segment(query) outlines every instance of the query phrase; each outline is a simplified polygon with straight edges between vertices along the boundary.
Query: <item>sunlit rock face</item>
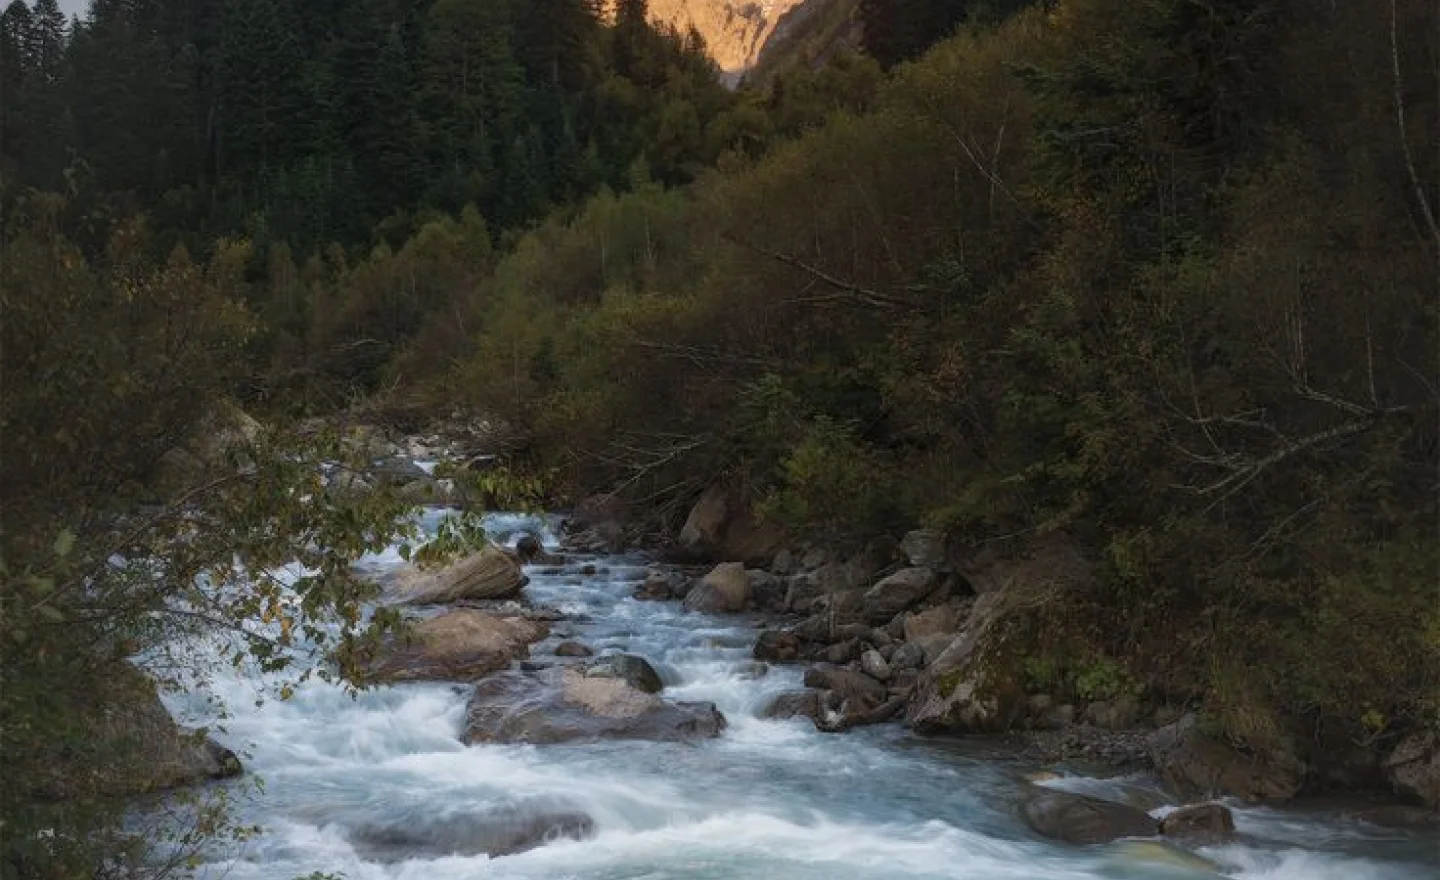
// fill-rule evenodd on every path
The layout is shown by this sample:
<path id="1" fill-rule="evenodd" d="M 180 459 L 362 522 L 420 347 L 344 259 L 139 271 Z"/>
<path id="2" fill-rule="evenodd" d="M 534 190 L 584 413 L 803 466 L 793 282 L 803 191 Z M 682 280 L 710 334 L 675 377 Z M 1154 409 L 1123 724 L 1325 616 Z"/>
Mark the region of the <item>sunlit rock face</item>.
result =
<path id="1" fill-rule="evenodd" d="M 683 33 L 693 27 L 705 40 L 708 51 L 728 81 L 735 82 L 753 67 L 783 16 L 793 8 L 801 5 L 805 0 L 650 0 L 649 9 L 652 20 L 673 26 Z"/>

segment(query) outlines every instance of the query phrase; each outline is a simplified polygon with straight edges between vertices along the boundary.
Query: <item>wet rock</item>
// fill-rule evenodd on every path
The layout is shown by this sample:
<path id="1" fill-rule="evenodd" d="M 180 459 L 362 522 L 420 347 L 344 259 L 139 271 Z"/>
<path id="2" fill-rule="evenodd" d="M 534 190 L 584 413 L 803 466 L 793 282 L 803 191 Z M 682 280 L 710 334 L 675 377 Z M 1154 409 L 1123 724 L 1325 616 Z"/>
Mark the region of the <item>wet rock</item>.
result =
<path id="1" fill-rule="evenodd" d="M 771 719 L 786 719 L 800 717 L 815 719 L 820 713 L 820 694 L 813 690 L 779 693 L 761 712 L 759 717 Z"/>
<path id="2" fill-rule="evenodd" d="M 791 663 L 800 661 L 803 648 L 802 640 L 793 633 L 786 631 L 767 630 L 759 633 L 753 652 L 754 659 L 780 663 Z"/>
<path id="3" fill-rule="evenodd" d="M 1363 808 L 1349 813 L 1352 818 L 1380 827 L 1406 829 L 1425 829 L 1440 826 L 1440 812 L 1425 808 L 1404 804 L 1389 804 L 1383 806 Z"/>
<path id="4" fill-rule="evenodd" d="M 883 699 L 886 694 L 886 688 L 876 680 L 860 672 L 842 667 L 822 663 L 811 667 L 805 672 L 804 681 L 805 687 L 834 691 L 844 700 L 859 697 L 869 697 Z"/>
<path id="5" fill-rule="evenodd" d="M 1384 761 L 1383 766 L 1386 776 L 1397 793 L 1417 799 L 1433 809 L 1440 808 L 1440 735 L 1433 731 L 1423 731 L 1411 735 L 1402 740 Z"/>
<path id="6" fill-rule="evenodd" d="M 506 673 L 481 682 L 473 692 L 467 710 L 464 738 L 466 743 L 524 743 L 541 744 L 611 740 L 691 741 L 718 736 L 727 722 L 711 702 L 670 702 L 639 690 L 620 678 L 587 676 L 580 669 L 556 668 L 533 675 Z"/>
<path id="7" fill-rule="evenodd" d="M 932 592 L 937 583 L 937 576 L 933 569 L 922 567 L 914 567 L 901 570 L 879 581 L 863 594 L 864 615 L 870 623 L 881 625 L 888 623 L 894 616 L 913 607 Z"/>
<path id="8" fill-rule="evenodd" d="M 1233 814 L 1223 804 L 1207 803 L 1181 807 L 1165 816 L 1160 823 L 1161 833 L 1167 836 L 1180 837 L 1210 844 L 1221 842 L 1234 835 L 1235 829 Z"/>
<path id="9" fill-rule="evenodd" d="M 1060 791 L 1046 791 L 1032 797 L 1023 807 L 1022 814 L 1027 824 L 1040 835 L 1074 844 L 1100 844 L 1127 837 L 1151 837 L 1159 833 L 1159 827 L 1155 820 L 1143 811 L 1133 807 Z"/>
<path id="10" fill-rule="evenodd" d="M 884 682 L 891 678 L 891 671 L 889 665 L 877 650 L 868 650 L 861 655 L 860 662 L 862 672 L 880 682 Z"/>
<path id="11" fill-rule="evenodd" d="M 463 600 L 486 600 L 511 598 L 518 595 L 527 582 L 515 557 L 494 544 L 487 544 L 481 551 L 438 570 L 427 571 L 408 563 L 395 576 L 391 590 L 404 602 L 410 604 L 448 604 Z"/>
<path id="12" fill-rule="evenodd" d="M 743 611 L 750 598 L 750 583 L 743 565 L 739 563 L 726 563 L 718 566 L 698 582 L 685 597 L 684 604 L 687 610 L 705 613 L 731 613 Z"/>
<path id="13" fill-rule="evenodd" d="M 532 534 L 525 534 L 517 541 L 515 549 L 521 559 L 528 562 L 533 560 L 544 553 L 544 548 L 539 538 Z"/>
<path id="14" fill-rule="evenodd" d="M 769 674 L 769 666 L 762 662 L 750 662 L 741 665 L 735 669 L 735 675 L 743 680 L 757 680 L 766 676 Z"/>
<path id="15" fill-rule="evenodd" d="M 560 657 L 580 658 L 592 656 L 594 652 L 591 648 L 579 642 L 573 641 L 565 641 L 556 646 L 554 653 Z"/>
<path id="16" fill-rule="evenodd" d="M 586 677 L 619 678 L 640 691 L 652 694 L 661 692 L 664 686 L 660 677 L 651 664 L 641 656 L 630 654 L 618 654 L 605 657 L 585 668 Z"/>
<path id="17" fill-rule="evenodd" d="M 653 569 L 648 572 L 645 580 L 636 589 L 633 594 L 634 599 L 644 601 L 664 601 L 683 598 L 690 587 L 690 579 L 681 572 L 670 570 Z"/>
<path id="18" fill-rule="evenodd" d="M 522 806 L 489 811 L 478 815 L 455 816 L 438 819 L 420 816 L 407 821 L 383 825 L 363 825 L 348 835 L 357 852 L 366 860 L 389 863 L 418 858 L 435 859 L 450 856 L 474 856 L 483 854 L 493 858 L 521 853 L 560 840 L 584 840 L 594 835 L 594 819 L 579 810 L 528 809 Z"/>
<path id="19" fill-rule="evenodd" d="M 906 699 L 904 695 L 887 695 L 882 699 L 865 695 L 842 700 L 839 706 L 831 711 L 823 712 L 815 718 L 815 726 L 820 731 L 837 733 L 857 727 L 883 723 L 897 716 L 903 709 Z"/>
<path id="20" fill-rule="evenodd" d="M 1262 755 L 1244 754 L 1202 731 L 1198 719 L 1192 714 L 1151 734 L 1147 740 L 1150 759 L 1156 771 L 1166 784 L 1185 797 L 1210 797 L 1229 795 L 1257 801 L 1290 799 L 1301 788 L 1306 768 L 1293 754 L 1283 751 L 1272 751 Z"/>
<path id="21" fill-rule="evenodd" d="M 407 633 L 388 639 L 361 660 L 361 678 L 372 683 L 436 680 L 472 680 L 508 667 L 514 660 L 528 656 L 528 646 L 544 638 L 549 632 L 544 624 L 519 617 L 498 617 L 478 610 L 460 609 L 414 623 Z"/>
<path id="22" fill-rule="evenodd" d="M 1108 861 L 1128 877 L 1137 871 L 1152 871 L 1157 868 L 1167 876 L 1175 876 L 1176 871 L 1183 872 L 1180 876 L 1204 876 L 1222 878 L 1222 868 L 1218 863 L 1199 855 L 1181 849 L 1161 841 L 1138 841 L 1130 840 L 1117 845 Z"/>

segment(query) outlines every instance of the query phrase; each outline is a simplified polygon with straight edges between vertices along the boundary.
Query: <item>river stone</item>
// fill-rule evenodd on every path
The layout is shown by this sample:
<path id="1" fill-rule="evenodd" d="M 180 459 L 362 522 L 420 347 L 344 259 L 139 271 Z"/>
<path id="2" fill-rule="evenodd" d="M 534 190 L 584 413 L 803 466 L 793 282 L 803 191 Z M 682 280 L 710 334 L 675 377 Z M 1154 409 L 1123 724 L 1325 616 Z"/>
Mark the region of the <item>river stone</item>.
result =
<path id="1" fill-rule="evenodd" d="M 1184 797 L 1209 797 L 1231 795 L 1254 801 L 1285 800 L 1294 796 L 1303 782 L 1306 767 L 1294 755 L 1286 752 L 1274 752 L 1253 756 L 1243 754 L 1202 731 L 1197 716 L 1189 714 L 1173 724 L 1155 731 L 1148 737 L 1147 746 L 1152 765 L 1166 784 Z"/>
<path id="2" fill-rule="evenodd" d="M 528 645 L 547 637 L 548 629 L 546 624 L 517 616 L 498 617 L 479 610 L 460 609 L 414 623 L 407 633 L 388 639 L 361 663 L 360 678 L 369 683 L 435 680 L 473 680 L 507 667 L 516 659 L 528 657 Z"/>
<path id="3" fill-rule="evenodd" d="M 727 724 L 712 702 L 672 703 L 639 690 L 620 678 L 587 676 L 580 669 L 554 668 L 531 675 L 516 673 L 501 674 L 478 684 L 469 702 L 464 733 L 465 743 L 525 743 L 538 744 L 618 740 L 691 741 L 718 736 Z"/>
<path id="4" fill-rule="evenodd" d="M 849 699 L 860 696 L 872 697 L 882 701 L 886 694 L 885 686 L 869 676 L 857 671 L 825 663 L 820 663 L 808 669 L 804 676 L 805 687 L 834 691 L 843 699 Z"/>
<path id="5" fill-rule="evenodd" d="M 890 679 L 891 673 L 889 665 L 879 652 L 873 649 L 865 651 L 860 657 L 861 671 L 880 682 L 884 682 Z"/>
<path id="6" fill-rule="evenodd" d="M 1219 864 L 1204 857 L 1178 848 L 1162 841 L 1150 841 L 1128 840 L 1117 844 L 1109 860 L 1113 865 L 1127 876 L 1138 870 L 1152 871 L 1157 868 L 1166 877 L 1191 877 L 1198 876 L 1223 880 L 1222 868 Z"/>
<path id="7" fill-rule="evenodd" d="M 913 567 L 900 570 L 879 581 L 863 594 L 865 615 L 868 622 L 879 625 L 884 625 L 897 615 L 913 607 L 932 592 L 937 582 L 937 576 L 933 569 L 925 567 Z"/>
<path id="8" fill-rule="evenodd" d="M 780 663 L 798 662 L 801 658 L 802 643 L 799 637 L 788 631 L 767 630 L 759 633 L 753 652 L 754 659 Z"/>
<path id="9" fill-rule="evenodd" d="M 1163 835 L 1186 838 L 1206 843 L 1218 843 L 1227 839 L 1235 833 L 1233 813 L 1219 802 L 1184 806 L 1168 814 L 1161 820 L 1160 827 Z"/>
<path id="10" fill-rule="evenodd" d="M 516 558 L 493 543 L 488 543 L 481 551 L 436 571 L 426 571 L 408 563 L 395 576 L 392 589 L 403 602 L 410 604 L 448 604 L 463 600 L 509 599 L 517 596 L 527 581 Z"/>
<path id="11" fill-rule="evenodd" d="M 349 836 L 358 853 L 367 860 L 390 864 L 416 858 L 431 860 L 451 856 L 473 856 L 483 854 L 493 858 L 521 853 L 560 840 L 584 840 L 594 835 L 594 821 L 587 813 L 571 809 L 529 809 L 522 806 L 492 810 L 478 815 L 464 815 L 435 819 L 424 817 L 383 825 L 364 825 L 354 830 Z"/>
<path id="12" fill-rule="evenodd" d="M 622 679 L 631 686 L 646 693 L 655 694 L 663 690 L 664 685 L 659 675 L 648 661 L 642 657 L 630 654 L 619 654 L 602 658 L 585 668 L 586 677 L 606 677 Z"/>
<path id="13" fill-rule="evenodd" d="M 770 719 L 787 719 L 799 717 L 814 719 L 818 717 L 820 710 L 820 694 L 813 690 L 780 693 L 760 712 L 760 717 Z"/>
<path id="14" fill-rule="evenodd" d="M 566 641 L 557 645 L 554 652 L 556 656 L 563 657 L 580 658 L 592 656 L 594 652 L 591 648 L 577 641 Z"/>
<path id="15" fill-rule="evenodd" d="M 1129 806 L 1061 791 L 1046 791 L 1031 798 L 1023 807 L 1023 816 L 1027 824 L 1040 835 L 1074 844 L 1093 844 L 1104 843 L 1127 837 L 1152 837 L 1159 833 L 1159 824 L 1144 811 Z"/>
<path id="16" fill-rule="evenodd" d="M 743 611 L 750 598 L 750 582 L 742 563 L 726 563 L 718 566 L 700 580 L 685 597 L 684 604 L 687 610 L 706 613 L 731 613 Z"/>
<path id="17" fill-rule="evenodd" d="M 1440 808 L 1440 735 L 1433 731 L 1422 731 L 1404 738 L 1384 761 L 1384 771 L 1396 792 L 1418 799 L 1432 809 Z"/>
<path id="18" fill-rule="evenodd" d="M 687 593 L 690 587 L 690 579 L 679 571 L 667 569 L 652 569 L 647 572 L 646 578 L 634 591 L 633 598 L 643 601 L 663 601 L 681 598 Z"/>

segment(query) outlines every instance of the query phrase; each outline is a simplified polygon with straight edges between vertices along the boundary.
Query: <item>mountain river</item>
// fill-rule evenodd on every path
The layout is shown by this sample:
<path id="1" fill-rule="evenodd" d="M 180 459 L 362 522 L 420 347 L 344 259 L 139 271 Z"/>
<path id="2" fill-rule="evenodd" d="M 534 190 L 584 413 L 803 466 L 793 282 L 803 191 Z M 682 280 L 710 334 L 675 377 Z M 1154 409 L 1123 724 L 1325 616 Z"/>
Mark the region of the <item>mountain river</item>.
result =
<path id="1" fill-rule="evenodd" d="M 203 875 L 246 880 L 286 880 L 318 871 L 357 880 L 459 880 L 473 878 L 587 878 L 593 880 L 944 878 L 963 880 L 1066 880 L 1227 877 L 1243 880 L 1416 880 L 1440 878 L 1440 835 L 1382 829 L 1321 809 L 1267 809 L 1233 803 L 1239 835 L 1234 843 L 1197 850 L 1220 871 L 1162 867 L 1139 859 L 1126 844 L 1079 848 L 1045 841 L 1028 830 L 1016 813 L 1036 769 L 1058 770 L 1044 785 L 1138 803 L 1158 814 L 1173 805 L 1148 777 L 1097 778 L 1073 768 L 1037 768 L 994 742 L 920 738 L 893 723 L 837 734 L 819 733 L 805 720 L 770 721 L 757 716 L 773 695 L 800 687 L 801 667 L 774 666 L 756 678 L 750 664 L 756 618 L 687 614 L 677 602 L 636 602 L 630 594 L 645 575 L 645 560 L 637 556 L 571 557 L 561 567 L 532 571 L 527 593 L 534 603 L 558 608 L 568 616 L 531 655 L 542 660 L 559 640 L 575 637 L 602 653 L 621 650 L 647 657 L 663 675 L 668 699 L 713 701 L 730 722 L 721 737 L 694 745 L 629 741 L 547 746 L 463 745 L 459 739 L 468 690 L 448 684 L 405 684 L 351 696 L 324 681 L 308 681 L 287 701 L 272 698 L 276 683 L 254 674 L 228 674 L 211 685 L 230 712 L 216 738 L 235 750 L 264 788 L 234 783 L 240 819 L 263 825 L 263 833 L 204 867 Z M 426 826 L 500 809 L 536 808 L 581 810 L 594 820 L 594 835 L 583 841 L 562 840 L 516 855 L 494 858 L 421 852 L 378 858 L 353 842 L 353 829 L 368 824 Z M 496 514 L 486 524 L 500 543 L 531 531 L 558 549 L 555 520 Z M 200 703 L 178 699 L 170 704 L 186 721 L 206 722 Z M 365 562 L 378 571 L 401 564 L 394 552 Z"/>

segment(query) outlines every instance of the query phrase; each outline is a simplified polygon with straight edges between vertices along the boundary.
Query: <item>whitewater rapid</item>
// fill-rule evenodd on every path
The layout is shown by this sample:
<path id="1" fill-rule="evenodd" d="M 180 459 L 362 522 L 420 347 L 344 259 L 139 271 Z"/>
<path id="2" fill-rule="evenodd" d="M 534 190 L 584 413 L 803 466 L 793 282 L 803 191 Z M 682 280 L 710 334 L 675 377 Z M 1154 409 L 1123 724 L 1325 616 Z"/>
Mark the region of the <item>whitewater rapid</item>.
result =
<path id="1" fill-rule="evenodd" d="M 475 878 L 585 878 L 589 880 L 944 878 L 963 880 L 1068 880 L 1229 877 L 1245 880 L 1433 880 L 1440 877 L 1440 837 L 1375 828 L 1334 813 L 1259 809 L 1236 804 L 1237 843 L 1198 850 L 1223 868 L 1220 875 L 1138 864 L 1117 847 L 1078 848 L 1042 841 L 1016 817 L 1034 768 L 992 743 L 970 740 L 925 740 L 889 724 L 838 735 L 818 733 L 807 720 L 770 721 L 756 717 L 773 695 L 800 687 L 800 668 L 773 667 L 757 678 L 751 659 L 755 619 L 688 614 L 676 603 L 637 602 L 630 595 L 646 573 L 640 557 L 569 557 L 565 566 L 531 571 L 531 601 L 558 608 L 568 616 L 532 654 L 539 660 L 560 639 L 577 638 L 601 653 L 617 649 L 647 657 L 665 678 L 667 699 L 714 701 L 730 722 L 721 738 L 697 744 L 626 742 L 550 746 L 462 745 L 459 738 L 468 690 L 456 684 L 407 684 L 351 695 L 317 679 L 301 685 L 290 700 L 274 700 L 275 681 L 244 672 L 220 677 L 210 685 L 229 713 L 218 721 L 208 704 L 178 698 L 171 704 L 187 721 L 217 725 L 215 737 L 240 755 L 252 777 L 230 785 L 241 820 L 261 824 L 265 831 L 239 848 L 216 852 L 201 875 L 246 880 L 286 880 L 319 871 L 356 880 L 471 880 Z M 389 864 L 370 860 L 351 841 L 351 831 L 367 822 L 419 826 L 509 806 L 580 810 L 594 819 L 596 835 L 501 858 L 422 855 Z M 1096 779 L 1062 769 L 1047 785 L 1140 803 L 1160 814 L 1171 805 L 1151 779 Z M 554 519 L 497 514 L 486 527 L 502 543 L 530 531 L 558 550 Z M 378 571 L 401 563 L 394 553 L 365 561 Z"/>

